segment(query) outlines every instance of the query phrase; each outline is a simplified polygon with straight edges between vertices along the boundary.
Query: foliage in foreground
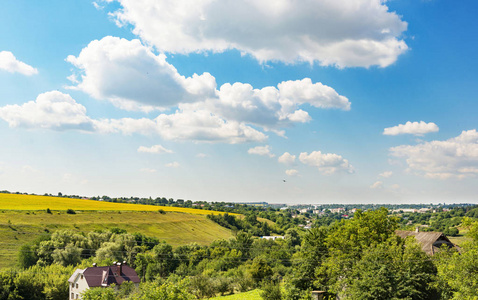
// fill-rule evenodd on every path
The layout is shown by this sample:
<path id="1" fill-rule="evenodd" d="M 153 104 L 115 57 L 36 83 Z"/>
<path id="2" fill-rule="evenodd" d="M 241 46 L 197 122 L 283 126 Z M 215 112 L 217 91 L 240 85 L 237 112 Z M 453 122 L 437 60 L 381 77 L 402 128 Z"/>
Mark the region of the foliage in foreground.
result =
<path id="1" fill-rule="evenodd" d="M 357 212 L 353 219 L 336 222 L 328 226 L 317 227 L 305 232 L 292 228 L 286 230 L 284 239 L 270 240 L 254 238 L 250 232 L 239 231 L 234 239 L 218 240 L 207 246 L 192 244 L 175 248 L 163 242 L 113 228 L 110 232 L 98 232 L 83 234 L 59 231 L 30 246 L 29 250 L 24 252 L 25 271 L 2 273 L 0 279 L 0 299 L 61 299 L 69 289 L 66 281 L 76 267 L 85 267 L 97 262 L 110 263 L 114 260 L 127 260 L 145 280 L 137 289 L 130 284 L 124 284 L 116 291 L 112 289 L 93 289 L 85 293 L 85 299 L 172 299 L 185 300 L 211 297 L 247 291 L 260 288 L 262 299 L 282 299 L 301 300 L 310 299 L 311 290 L 323 290 L 333 297 L 337 295 L 342 299 L 445 299 L 478 299 L 478 223 L 468 218 L 464 224 L 474 241 L 464 246 L 461 252 L 443 251 L 437 256 L 431 257 L 425 254 L 413 238 L 401 239 L 395 234 L 399 220 L 388 215 L 385 209 L 375 211 Z M 48 273 L 63 274 L 63 279 L 46 278 Z"/>

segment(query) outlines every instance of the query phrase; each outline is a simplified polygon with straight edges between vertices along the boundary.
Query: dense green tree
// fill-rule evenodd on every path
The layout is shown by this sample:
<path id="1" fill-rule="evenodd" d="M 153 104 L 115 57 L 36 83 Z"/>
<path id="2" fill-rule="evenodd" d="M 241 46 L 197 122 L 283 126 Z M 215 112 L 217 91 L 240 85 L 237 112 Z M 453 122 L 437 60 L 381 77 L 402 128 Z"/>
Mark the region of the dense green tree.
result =
<path id="1" fill-rule="evenodd" d="M 256 257 L 252 262 L 252 263 L 248 268 L 248 270 L 251 275 L 253 279 L 257 284 L 261 282 L 261 281 L 265 279 L 269 279 L 273 275 L 273 271 L 271 267 L 267 261 L 264 257 Z"/>
<path id="2" fill-rule="evenodd" d="M 448 251 L 443 251 L 436 256 L 436 264 L 438 269 L 438 273 L 440 281 L 448 286 L 451 292 L 448 299 L 453 299 L 474 300 L 478 299 L 478 244 L 475 242 L 462 245 L 461 253 L 457 252 L 452 249 Z"/>
<path id="3" fill-rule="evenodd" d="M 247 259 L 249 256 L 252 244 L 253 244 L 253 240 L 252 235 L 248 233 L 243 231 L 239 231 L 236 236 L 231 242 L 232 247 L 241 252 L 243 256 L 243 259 Z"/>
<path id="4" fill-rule="evenodd" d="M 192 300 L 193 296 L 189 293 L 188 288 L 188 280 L 184 279 L 180 280 L 175 278 L 175 280 L 170 279 L 161 284 L 154 282 L 150 282 L 142 283 L 140 287 L 140 295 L 135 295 L 130 299 L 141 300 Z"/>
<path id="5" fill-rule="evenodd" d="M 324 263 L 325 273 L 327 277 L 328 284 L 335 291 L 339 291 L 342 287 L 341 281 L 345 278 L 347 278 L 355 263 L 361 259 L 363 250 L 391 239 L 400 239 L 394 232 L 398 226 L 396 217 L 388 217 L 388 212 L 384 207 L 376 211 L 370 211 L 364 212 L 358 211 L 354 214 L 354 218 L 350 220 L 343 220 L 337 223 L 332 226 L 326 239 L 328 257 Z"/>
<path id="6" fill-rule="evenodd" d="M 13 298 L 15 287 L 14 281 L 16 274 L 13 270 L 2 270 L 2 272 L 0 272 L 0 300 L 6 300 L 13 299 Z"/>
<path id="7" fill-rule="evenodd" d="M 82 299 L 85 300 L 114 300 L 116 299 L 115 292 L 113 288 L 91 288 L 93 289 L 88 289 L 83 292 L 82 295 Z"/>
<path id="8" fill-rule="evenodd" d="M 279 300 L 283 299 L 281 289 L 279 283 L 277 282 L 271 281 L 267 281 L 261 288 L 262 291 L 260 293 L 261 298 L 265 300 Z"/>
<path id="9" fill-rule="evenodd" d="M 338 291 L 344 299 L 371 300 L 380 299 L 405 299 L 416 300 L 437 299 L 436 291 L 430 288 L 430 285 L 433 281 L 436 273 L 436 269 L 429 256 L 421 250 L 421 246 L 412 239 L 403 240 L 392 239 L 382 243 L 372 245 L 363 251 L 360 261 L 354 264 L 351 274 L 341 282 L 341 289 Z"/>
<path id="10" fill-rule="evenodd" d="M 75 265 L 80 264 L 81 260 L 82 249 L 72 244 L 68 244 L 63 248 L 59 248 L 55 249 L 51 255 L 54 263 L 64 265 L 62 266 Z"/>
<path id="11" fill-rule="evenodd" d="M 20 249 L 17 256 L 18 261 L 18 265 L 22 268 L 27 268 L 32 266 L 36 264 L 38 260 L 38 257 L 35 250 L 36 250 L 36 246 L 24 244 Z"/>

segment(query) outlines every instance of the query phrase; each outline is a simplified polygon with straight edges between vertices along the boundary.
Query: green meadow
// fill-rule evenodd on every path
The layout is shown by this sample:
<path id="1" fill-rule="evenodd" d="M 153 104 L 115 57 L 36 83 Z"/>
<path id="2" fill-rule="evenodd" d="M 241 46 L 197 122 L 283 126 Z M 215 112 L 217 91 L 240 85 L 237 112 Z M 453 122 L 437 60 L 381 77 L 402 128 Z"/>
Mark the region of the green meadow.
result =
<path id="1" fill-rule="evenodd" d="M 24 244 L 34 240 L 43 234 L 47 234 L 56 230 L 69 229 L 84 233 L 96 230 L 108 230 L 114 227 L 124 229 L 131 233 L 137 232 L 160 239 L 174 246 L 184 245 L 189 243 L 208 244 L 217 239 L 228 239 L 232 237 L 231 231 L 222 227 L 208 219 L 203 215 L 187 213 L 171 212 L 161 213 L 157 211 L 78 211 L 74 214 L 68 214 L 64 211 L 54 211 L 50 214 L 45 211 L 0 210 L 0 268 L 11 267 L 15 265 L 18 250 Z"/>

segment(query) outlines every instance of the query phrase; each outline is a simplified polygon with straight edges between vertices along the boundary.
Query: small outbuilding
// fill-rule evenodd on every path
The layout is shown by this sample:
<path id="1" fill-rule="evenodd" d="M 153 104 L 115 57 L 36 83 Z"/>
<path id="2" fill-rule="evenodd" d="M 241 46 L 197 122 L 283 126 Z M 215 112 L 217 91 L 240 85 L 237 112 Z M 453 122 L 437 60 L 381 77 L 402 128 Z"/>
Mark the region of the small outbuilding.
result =
<path id="1" fill-rule="evenodd" d="M 135 270 L 126 264 L 126 262 L 120 263 L 115 262 L 113 265 L 100 267 L 93 263 L 93 267 L 89 267 L 85 269 L 77 269 L 69 279 L 69 299 L 82 299 L 82 293 L 88 289 L 98 287 L 110 287 L 113 283 L 117 287 L 121 285 L 124 282 L 132 282 L 138 286 L 140 282 L 140 280 Z"/>

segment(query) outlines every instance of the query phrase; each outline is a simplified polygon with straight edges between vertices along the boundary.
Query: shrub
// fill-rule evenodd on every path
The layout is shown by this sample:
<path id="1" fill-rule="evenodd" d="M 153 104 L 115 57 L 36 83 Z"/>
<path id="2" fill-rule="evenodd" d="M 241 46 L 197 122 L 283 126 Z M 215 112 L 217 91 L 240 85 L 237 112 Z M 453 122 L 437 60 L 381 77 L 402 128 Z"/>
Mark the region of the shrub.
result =
<path id="1" fill-rule="evenodd" d="M 68 214 L 76 214 L 76 212 L 72 209 L 67 209 L 66 212 Z"/>

